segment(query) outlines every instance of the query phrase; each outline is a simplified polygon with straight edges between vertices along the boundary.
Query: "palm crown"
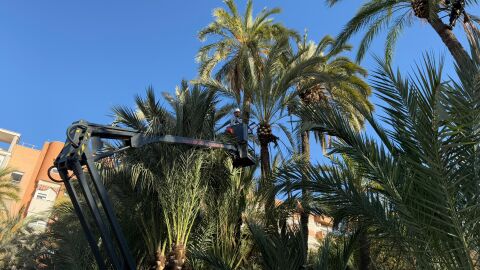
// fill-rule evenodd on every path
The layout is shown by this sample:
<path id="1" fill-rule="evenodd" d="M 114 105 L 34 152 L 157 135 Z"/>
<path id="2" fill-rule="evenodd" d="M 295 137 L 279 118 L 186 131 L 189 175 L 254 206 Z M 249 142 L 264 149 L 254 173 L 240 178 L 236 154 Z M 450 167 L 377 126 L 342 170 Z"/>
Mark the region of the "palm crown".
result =
<path id="1" fill-rule="evenodd" d="M 368 48 L 372 41 L 382 30 L 387 29 L 387 37 L 385 41 L 385 59 L 389 62 L 392 57 L 396 42 L 402 31 L 413 24 L 416 18 L 423 20 L 432 26 L 450 51 L 458 64 L 470 62 L 468 54 L 455 36 L 451 30 L 457 20 L 463 18 L 463 23 L 467 30 L 474 28 L 473 22 L 478 20 L 476 17 L 466 12 L 465 8 L 471 5 L 477 4 L 476 0 L 465 1 L 460 0 L 373 0 L 365 3 L 343 29 L 338 38 L 338 42 L 341 44 L 345 42 L 354 34 L 362 29 L 366 29 L 365 34 L 358 48 L 357 60 L 360 61 L 364 56 Z M 450 18 L 447 26 L 441 19 L 444 14 Z M 332 6 L 340 0 L 326 0 Z"/>
<path id="2" fill-rule="evenodd" d="M 233 90 L 239 94 L 245 90 L 245 81 L 250 79 L 249 76 L 262 72 L 264 62 L 263 59 L 268 53 L 275 40 L 280 36 L 296 36 L 296 32 L 285 28 L 282 24 L 274 22 L 271 16 L 280 12 L 278 8 L 262 10 L 256 17 L 253 17 L 253 4 L 251 0 L 247 1 L 245 12 L 242 17 L 239 13 L 237 7 L 233 0 L 225 0 L 228 9 L 218 8 L 213 11 L 214 21 L 199 32 L 199 37 L 202 41 L 209 37 L 216 41 L 204 46 L 198 52 L 197 59 L 200 63 L 199 76 L 204 79 L 214 75 L 214 78 L 225 83 Z M 244 94 L 243 105 L 243 117 L 245 122 L 248 121 L 250 109 L 251 98 L 248 91 Z M 214 67 L 219 67 L 215 74 L 211 74 Z"/>

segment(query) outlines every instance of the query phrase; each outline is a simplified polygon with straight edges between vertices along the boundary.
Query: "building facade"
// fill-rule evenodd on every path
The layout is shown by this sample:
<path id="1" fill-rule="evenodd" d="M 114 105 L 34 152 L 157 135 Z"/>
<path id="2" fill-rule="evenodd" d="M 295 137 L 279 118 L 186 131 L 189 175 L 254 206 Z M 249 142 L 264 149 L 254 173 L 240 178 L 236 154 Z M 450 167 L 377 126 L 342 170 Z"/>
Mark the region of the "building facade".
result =
<path id="1" fill-rule="evenodd" d="M 327 236 L 328 233 L 332 231 L 332 227 L 333 223 L 331 218 L 324 216 L 310 214 L 308 224 L 308 237 L 307 241 L 309 250 L 314 250 L 318 249 L 321 244 L 323 239 Z M 291 226 L 296 225 L 294 226 L 300 227 L 300 214 L 295 214 L 287 220 L 288 224 Z"/>
<path id="2" fill-rule="evenodd" d="M 0 168 L 6 168 L 11 169 L 10 180 L 19 187 L 19 201 L 7 201 L 8 210 L 10 214 L 15 214 L 22 210 L 24 216 L 35 216 L 40 218 L 36 225 L 40 227 L 46 227 L 48 219 L 49 213 L 53 206 L 56 199 L 62 195 L 62 184 L 51 181 L 48 176 L 48 170 L 53 166 L 53 162 L 60 152 L 63 147 L 63 143 L 59 142 L 45 142 L 41 149 L 37 149 L 19 144 L 20 138 L 20 134 L 10 131 L 4 129 L 0 129 Z M 54 168 L 51 175 L 58 179 L 59 177 Z"/>
<path id="3" fill-rule="evenodd" d="M 310 251 L 318 249 L 321 246 L 322 242 L 329 232 L 332 232 L 333 228 L 333 220 L 329 217 L 321 215 L 309 214 L 308 225 L 308 236 L 307 240 L 308 248 Z M 303 211 L 299 202 L 297 205 L 297 211 L 287 219 L 287 226 L 293 227 L 300 228 L 301 224 L 301 217 L 300 212 Z M 278 206 L 284 202 L 276 199 L 276 205 Z"/>

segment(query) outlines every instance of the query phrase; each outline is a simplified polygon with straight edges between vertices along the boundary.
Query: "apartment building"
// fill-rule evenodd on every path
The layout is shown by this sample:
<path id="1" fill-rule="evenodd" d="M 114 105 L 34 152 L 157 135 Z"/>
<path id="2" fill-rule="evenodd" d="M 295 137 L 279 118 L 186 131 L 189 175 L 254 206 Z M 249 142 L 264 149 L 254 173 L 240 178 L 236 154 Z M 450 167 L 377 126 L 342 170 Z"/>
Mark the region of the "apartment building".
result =
<path id="1" fill-rule="evenodd" d="M 62 142 L 45 142 L 41 149 L 20 144 L 20 134 L 10 131 L 4 129 L 0 129 L 0 168 L 8 167 L 12 171 L 9 179 L 19 187 L 19 201 L 8 201 L 7 206 L 10 214 L 18 213 L 22 208 L 24 216 L 30 216 L 34 215 L 42 219 L 35 224 L 41 228 L 46 226 L 48 219 L 48 214 L 57 198 L 62 195 L 62 185 L 58 183 L 51 181 L 48 176 L 48 171 L 51 167 L 55 158 L 60 152 L 63 146 Z M 53 176 L 59 178 L 59 176 L 53 169 Z"/>

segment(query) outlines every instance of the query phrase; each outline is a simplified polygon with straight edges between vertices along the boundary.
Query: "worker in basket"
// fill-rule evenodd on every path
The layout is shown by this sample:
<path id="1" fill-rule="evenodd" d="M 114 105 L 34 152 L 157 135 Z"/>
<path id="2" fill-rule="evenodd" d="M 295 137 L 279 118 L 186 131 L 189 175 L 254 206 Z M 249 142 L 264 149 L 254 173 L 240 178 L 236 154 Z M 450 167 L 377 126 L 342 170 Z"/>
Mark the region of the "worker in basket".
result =
<path id="1" fill-rule="evenodd" d="M 244 123 L 241 117 L 241 112 L 239 108 L 236 108 L 233 113 L 233 117 L 230 119 L 230 123 L 228 127 L 227 127 L 225 131 L 227 134 L 231 134 L 234 135 L 234 126 Z M 247 130 L 248 130 L 248 134 L 253 134 L 253 128 L 259 125 L 254 122 L 253 122 L 249 124 Z"/>
<path id="2" fill-rule="evenodd" d="M 233 115 L 233 116 L 230 121 L 230 126 L 234 126 L 235 125 L 240 124 L 242 123 L 241 112 L 239 108 L 235 108 Z"/>
<path id="3" fill-rule="evenodd" d="M 234 113 L 233 111 L 233 116 L 230 120 L 230 124 L 226 129 L 226 133 L 230 134 L 234 134 L 233 126 L 237 125 L 242 123 L 241 112 L 239 108 L 235 108 Z"/>

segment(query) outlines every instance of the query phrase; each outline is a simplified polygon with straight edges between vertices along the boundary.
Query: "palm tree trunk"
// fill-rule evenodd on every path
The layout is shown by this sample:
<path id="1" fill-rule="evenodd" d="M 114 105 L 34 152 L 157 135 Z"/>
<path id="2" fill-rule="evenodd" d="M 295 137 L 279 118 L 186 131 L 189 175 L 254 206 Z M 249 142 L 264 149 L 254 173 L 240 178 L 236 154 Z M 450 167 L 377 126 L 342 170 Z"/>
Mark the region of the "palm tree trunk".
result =
<path id="1" fill-rule="evenodd" d="M 168 264 L 167 264 L 165 269 L 168 270 L 181 270 L 186 260 L 186 254 L 185 245 L 181 244 L 175 244 L 172 249 L 168 257 Z"/>
<path id="2" fill-rule="evenodd" d="M 242 119 L 243 123 L 247 124 L 247 125 L 249 124 L 250 112 L 250 104 L 251 104 L 250 100 L 251 99 L 246 97 L 244 101 L 243 108 Z"/>
<path id="3" fill-rule="evenodd" d="M 304 245 L 304 264 L 308 263 L 307 262 L 308 254 L 308 243 L 309 231 L 308 226 L 309 216 L 308 207 L 307 205 L 309 194 L 308 192 L 302 184 L 302 198 L 303 204 L 302 210 L 300 214 L 300 220 L 302 232 L 305 238 Z M 301 133 L 301 148 L 303 156 L 305 162 L 309 162 L 310 160 L 309 131 L 305 131 Z M 302 177 L 302 182 L 306 182 L 307 180 L 305 176 Z"/>
<path id="4" fill-rule="evenodd" d="M 360 244 L 359 252 L 359 262 L 360 260 L 359 266 L 359 270 L 369 270 L 371 265 L 370 248 L 370 242 L 367 236 L 365 231 L 361 231 L 359 237 L 359 246 Z"/>
<path id="5" fill-rule="evenodd" d="M 268 143 L 262 142 L 260 144 L 261 151 L 260 149 L 261 171 L 261 183 L 260 190 L 263 192 L 267 192 L 268 196 L 267 194 L 265 205 L 265 212 L 267 220 L 267 226 L 273 226 L 275 219 L 274 215 L 275 201 L 275 197 L 271 191 L 273 187 L 273 183 L 271 181 L 270 153 L 269 152 Z"/>
<path id="6" fill-rule="evenodd" d="M 271 174 L 270 161 L 270 155 L 268 147 L 268 143 L 261 143 L 260 160 L 261 158 L 261 174 L 263 182 L 264 182 L 265 188 L 268 187 L 268 179 L 267 179 L 270 175 Z"/>
<path id="7" fill-rule="evenodd" d="M 161 270 L 165 269 L 165 263 L 166 259 L 161 249 L 158 249 L 155 255 L 155 270 Z"/>
<path id="8" fill-rule="evenodd" d="M 471 64 L 472 61 L 469 55 L 462 45 L 458 40 L 451 29 L 445 24 L 441 20 L 438 15 L 434 15 L 434 17 L 429 19 L 428 21 L 434 30 L 435 30 L 442 40 L 459 66 L 461 67 L 465 64 Z"/>

